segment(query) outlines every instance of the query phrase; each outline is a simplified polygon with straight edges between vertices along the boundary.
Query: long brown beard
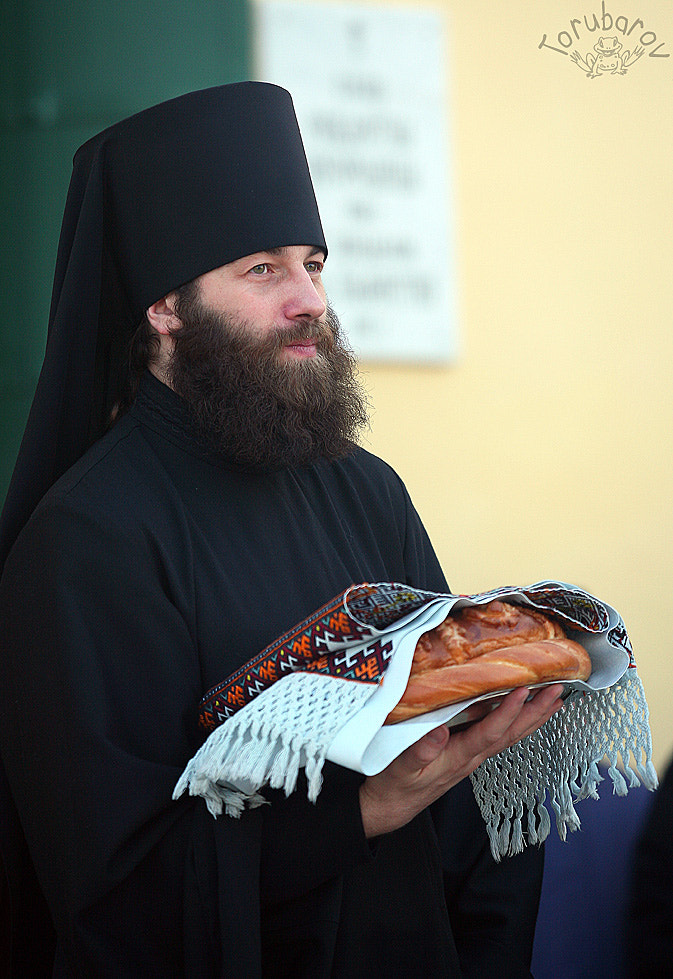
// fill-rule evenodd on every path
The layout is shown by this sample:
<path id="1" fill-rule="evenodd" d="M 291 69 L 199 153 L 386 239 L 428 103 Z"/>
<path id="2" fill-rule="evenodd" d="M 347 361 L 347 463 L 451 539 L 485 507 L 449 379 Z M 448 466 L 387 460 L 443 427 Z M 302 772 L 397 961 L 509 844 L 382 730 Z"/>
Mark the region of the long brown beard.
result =
<path id="1" fill-rule="evenodd" d="M 209 448 L 242 468 L 257 472 L 306 464 L 317 459 L 335 460 L 353 451 L 358 431 L 368 424 L 367 399 L 358 381 L 355 357 L 342 341 L 337 315 L 328 307 L 325 324 L 317 319 L 291 328 L 277 328 L 259 337 L 251 325 L 205 308 L 196 294 L 180 299 L 177 310 L 182 326 L 173 334 L 174 349 L 167 373 L 167 381 L 186 402 L 202 439 Z M 279 352 L 286 343 L 315 339 L 318 351 L 316 357 L 281 361 Z"/>

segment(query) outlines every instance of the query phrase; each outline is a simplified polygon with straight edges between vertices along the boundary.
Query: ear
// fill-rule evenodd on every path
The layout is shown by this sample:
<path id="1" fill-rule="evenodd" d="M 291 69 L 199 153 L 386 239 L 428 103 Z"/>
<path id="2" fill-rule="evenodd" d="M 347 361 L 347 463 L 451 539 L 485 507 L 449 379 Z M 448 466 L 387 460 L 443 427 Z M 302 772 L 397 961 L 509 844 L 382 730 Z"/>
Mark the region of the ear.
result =
<path id="1" fill-rule="evenodd" d="M 181 322 L 174 310 L 176 297 L 175 293 L 169 293 L 169 294 L 151 305 L 145 312 L 150 323 L 157 333 L 163 336 L 169 336 L 179 329 Z"/>

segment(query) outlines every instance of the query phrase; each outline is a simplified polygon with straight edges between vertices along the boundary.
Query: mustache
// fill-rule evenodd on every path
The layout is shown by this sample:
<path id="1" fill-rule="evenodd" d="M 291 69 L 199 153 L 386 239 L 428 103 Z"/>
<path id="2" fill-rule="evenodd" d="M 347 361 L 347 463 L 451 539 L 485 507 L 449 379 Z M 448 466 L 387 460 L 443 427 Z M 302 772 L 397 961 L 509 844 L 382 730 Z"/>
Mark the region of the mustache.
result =
<path id="1" fill-rule="evenodd" d="M 276 327 L 269 331 L 264 340 L 264 346 L 270 351 L 279 351 L 285 346 L 295 343 L 308 342 L 314 342 L 320 352 L 329 352 L 334 348 L 337 330 L 333 320 L 328 313 L 325 320 L 316 319 L 298 323 L 285 327 Z"/>

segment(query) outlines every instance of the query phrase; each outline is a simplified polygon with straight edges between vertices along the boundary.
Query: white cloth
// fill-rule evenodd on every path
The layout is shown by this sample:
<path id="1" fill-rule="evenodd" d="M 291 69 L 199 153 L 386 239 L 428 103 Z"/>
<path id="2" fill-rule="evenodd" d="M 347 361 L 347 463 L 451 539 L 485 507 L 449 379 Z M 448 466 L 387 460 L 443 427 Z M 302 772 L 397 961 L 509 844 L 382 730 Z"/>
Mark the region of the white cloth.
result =
<path id="1" fill-rule="evenodd" d="M 656 789 L 647 704 L 622 619 L 613 608 L 571 585 L 546 580 L 526 589 L 502 589 L 470 596 L 418 594 L 418 607 L 382 630 L 373 627 L 366 608 L 356 603 L 358 619 L 348 606 L 348 591 L 343 602 L 347 613 L 368 629 L 365 643 L 345 642 L 342 649 L 352 652 L 369 643 L 372 636 L 385 637 L 393 648 L 382 683 L 363 683 L 318 673 L 296 672 L 283 676 L 213 731 L 188 764 L 176 786 L 174 799 L 186 791 L 203 797 L 211 813 L 238 816 L 245 807 L 265 803 L 260 791 L 265 785 L 293 792 L 300 767 L 306 770 L 309 798 L 315 802 L 321 786 L 325 758 L 369 775 L 382 770 L 407 747 L 439 724 L 460 721 L 460 714 L 480 697 L 391 726 L 383 722 L 404 691 L 418 637 L 442 621 L 453 607 L 486 603 L 495 598 L 534 606 L 564 619 L 571 635 L 583 642 L 592 660 L 592 674 L 588 682 L 572 681 L 565 707 L 533 735 L 484 763 L 470 777 L 488 832 L 495 859 L 522 850 L 525 841 L 542 842 L 550 831 L 550 818 L 544 804 L 548 794 L 561 838 L 580 825 L 573 802 L 587 796 L 598 798 L 598 762 L 607 756 L 616 793 L 627 794 L 627 783 L 619 767 L 620 761 L 631 785 Z M 388 583 L 379 586 L 383 604 L 389 595 L 407 587 Z"/>

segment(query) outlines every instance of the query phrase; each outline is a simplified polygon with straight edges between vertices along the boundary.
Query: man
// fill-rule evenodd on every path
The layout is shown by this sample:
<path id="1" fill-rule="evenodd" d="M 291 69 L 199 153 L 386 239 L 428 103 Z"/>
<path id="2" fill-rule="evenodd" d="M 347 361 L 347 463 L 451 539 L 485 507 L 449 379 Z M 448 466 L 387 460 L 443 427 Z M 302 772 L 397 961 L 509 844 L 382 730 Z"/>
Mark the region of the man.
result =
<path id="1" fill-rule="evenodd" d="M 526 975 L 541 874 L 537 850 L 496 866 L 465 778 L 480 762 L 539 726 L 560 706 L 556 685 L 524 704 L 527 691 L 515 691 L 487 719 L 454 736 L 442 727 L 414 745 L 381 774 L 367 778 L 330 764 L 315 806 L 301 786 L 291 795 L 266 791 L 270 805 L 214 821 L 200 799 L 170 800 L 178 775 L 201 741 L 196 722 L 199 697 L 284 631 L 355 581 L 390 580 L 446 592 L 446 581 L 405 488 L 389 467 L 353 443 L 366 418 L 365 403 L 321 281 L 327 250 L 290 97 L 275 86 L 247 83 L 187 95 L 123 121 L 84 145 L 76 157 L 59 250 L 45 363 L 3 517 L 5 565 L 0 594 L 3 639 L 1 749 L 8 780 L 56 938 L 54 976 L 395 976 Z M 28 901 L 12 852 L 4 857 L 19 908 Z"/>

